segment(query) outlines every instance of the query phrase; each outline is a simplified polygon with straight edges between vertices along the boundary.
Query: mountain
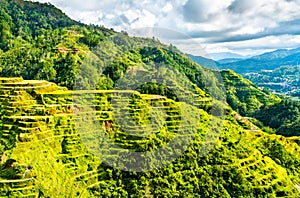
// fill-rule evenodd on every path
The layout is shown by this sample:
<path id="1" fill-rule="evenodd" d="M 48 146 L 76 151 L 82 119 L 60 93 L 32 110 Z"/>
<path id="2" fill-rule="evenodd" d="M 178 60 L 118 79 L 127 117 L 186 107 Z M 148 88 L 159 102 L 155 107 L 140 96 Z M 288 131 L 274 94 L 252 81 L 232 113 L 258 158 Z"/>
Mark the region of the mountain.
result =
<path id="1" fill-rule="evenodd" d="M 221 62 L 220 67 L 222 69 L 231 69 L 239 73 L 243 74 L 251 72 L 259 72 L 263 70 L 273 70 L 282 66 L 286 66 L 297 65 L 300 61 L 300 48 L 296 48 L 296 49 L 289 50 L 285 49 L 281 49 L 271 52 L 266 53 L 243 60 L 236 61 L 227 63 Z"/>
<path id="2" fill-rule="evenodd" d="M 289 49 L 291 50 L 285 49 L 279 49 L 275 51 L 271 52 L 265 53 L 264 54 L 252 57 L 252 59 L 259 60 L 267 60 L 280 59 L 285 58 L 292 55 L 300 53 L 300 48 L 295 48 L 297 49 Z"/>
<path id="3" fill-rule="evenodd" d="M 215 69 L 217 69 L 219 65 L 218 62 L 215 61 L 211 59 L 200 56 L 189 55 L 189 58 L 190 56 L 192 60 L 197 63 L 208 68 Z"/>
<path id="4" fill-rule="evenodd" d="M 298 122 L 299 110 L 294 103 L 288 103 L 284 99 L 258 87 L 230 69 L 221 72 L 200 66 L 172 45 L 165 45 L 153 38 L 129 37 L 126 32 L 119 33 L 101 26 L 90 26 L 75 22 L 51 5 L 22 1 L 12 1 L 0 0 L 1 31 L 0 72 L 0 197 L 7 197 L 200 197 L 299 197 L 300 173 L 299 169 L 300 157 L 300 140 L 298 136 L 288 137 L 299 128 Z M 283 127 L 269 128 L 279 120 Z"/>
<path id="5" fill-rule="evenodd" d="M 221 53 L 212 53 L 209 55 L 213 58 L 211 59 L 218 61 L 224 59 L 243 59 L 247 58 L 241 55 L 229 52 L 223 52 Z"/>
<path id="6" fill-rule="evenodd" d="M 242 60 L 244 59 L 234 58 L 225 58 L 227 59 L 222 59 L 217 61 L 217 63 L 222 64 L 220 65 L 224 64 L 237 62 Z"/>
<path id="7" fill-rule="evenodd" d="M 281 94 L 283 94 L 297 98 L 299 95 L 299 84 L 297 76 L 299 72 L 297 71 L 299 61 L 300 53 L 300 48 L 286 50 L 288 49 L 281 49 L 271 52 L 265 53 L 261 55 L 255 56 L 251 58 L 243 60 L 235 59 L 229 59 L 221 60 L 216 63 L 220 69 L 231 69 L 241 74 L 248 79 L 249 79 L 259 86 Z"/>

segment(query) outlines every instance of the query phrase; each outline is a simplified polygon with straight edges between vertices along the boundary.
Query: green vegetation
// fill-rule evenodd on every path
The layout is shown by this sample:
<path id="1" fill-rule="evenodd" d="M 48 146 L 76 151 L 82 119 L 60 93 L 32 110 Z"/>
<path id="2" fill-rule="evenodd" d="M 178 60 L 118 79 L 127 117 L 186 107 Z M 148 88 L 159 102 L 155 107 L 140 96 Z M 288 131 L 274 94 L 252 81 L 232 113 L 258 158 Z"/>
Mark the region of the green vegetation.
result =
<path id="1" fill-rule="evenodd" d="M 267 107 L 264 108 L 254 113 L 253 116 L 262 121 L 264 124 L 269 126 L 275 129 L 278 129 L 278 134 L 284 135 L 287 136 L 298 136 L 300 135 L 299 124 L 300 106 L 299 102 L 284 100 L 283 101 L 274 105 Z"/>
<path id="2" fill-rule="evenodd" d="M 95 197 L 100 196 L 110 197 L 135 195 L 160 196 L 211 196 L 232 197 L 241 196 L 245 197 L 266 196 L 298 196 L 299 194 L 295 186 L 299 181 L 298 163 L 300 159 L 298 139 L 266 134 L 250 122 L 232 111 L 227 116 L 222 127 L 220 138 L 209 125 L 211 117 L 206 111 L 198 109 L 201 118 L 195 136 L 187 150 L 177 159 L 166 166 L 155 170 L 144 172 L 128 172 L 114 169 L 99 160 L 109 161 L 115 159 L 114 152 L 119 152 L 102 146 L 100 150 L 101 158 L 93 150 L 100 143 L 94 139 L 96 135 L 107 137 L 122 149 L 128 149 L 138 151 L 152 151 L 162 146 L 171 139 L 177 136 L 178 124 L 180 112 L 178 108 L 179 103 L 166 98 L 149 95 L 145 95 L 132 91 L 72 91 L 64 90 L 45 81 L 24 81 L 19 78 L 2 78 L 0 91 L 2 96 L 1 105 L 1 114 L 2 126 L 0 139 L 3 146 L 0 168 L 1 168 L 1 196 L 17 197 L 22 196 L 35 196 L 39 195 L 52 197 L 71 196 Z M 150 136 L 135 136 L 126 134 L 119 122 L 118 117 L 128 115 L 134 123 L 130 131 L 136 134 L 146 132 L 145 128 L 138 128 L 149 124 L 149 103 L 166 108 L 168 122 Z M 86 118 L 92 118 L 95 114 L 103 129 L 87 133 L 82 133 L 90 130 L 79 129 L 81 122 L 87 122 Z M 217 135 L 216 145 L 210 153 L 202 157 L 200 155 L 208 129 L 211 136 Z M 113 112 L 114 100 L 121 102 L 129 96 L 130 102 L 129 110 L 123 109 L 119 113 Z M 95 99 L 93 109 L 83 101 L 92 97 Z M 78 111 L 74 116 L 74 94 L 76 98 Z M 34 168 L 24 176 L 26 168 L 29 164 Z M 155 125 L 149 128 L 150 132 L 156 129 Z M 159 114 L 154 114 L 155 118 L 159 119 Z M 89 137 L 89 144 L 84 144 Z M 221 120 L 214 118 L 218 124 Z M 115 123 L 112 126 L 106 123 Z M 185 140 L 182 135 L 179 139 Z"/>
<path id="3" fill-rule="evenodd" d="M 25 79 L 34 79 L 38 80 L 43 79 L 58 83 L 58 84 L 72 88 L 76 72 L 86 55 L 90 51 L 90 47 L 96 46 L 106 36 L 113 34 L 113 30 L 108 30 L 102 27 L 87 26 L 74 21 L 53 6 L 48 4 L 42 4 L 19 0 L 5 1 L 7 0 L 1 0 L 0 15 L 1 26 L 0 64 L 1 76 L 13 76 L 17 77 L 21 76 Z"/>
<path id="4" fill-rule="evenodd" d="M 286 136 L 299 136 L 299 115 L 300 105 L 298 101 L 292 101 L 287 98 L 283 98 L 279 96 L 274 95 L 268 90 L 259 88 L 254 84 L 248 80 L 230 70 L 225 70 L 227 71 L 222 71 L 222 74 L 226 88 L 227 96 L 227 102 L 231 107 L 242 115 L 256 118 L 256 124 L 261 128 L 263 128 L 271 133 L 275 133 Z M 269 127 L 274 130 L 266 129 Z"/>
<path id="5" fill-rule="evenodd" d="M 0 120 L 0 197 L 144 197 L 299 197 L 300 172 L 298 168 L 300 160 L 300 137 L 286 137 L 274 134 L 273 128 L 279 133 L 288 136 L 299 134 L 299 102 L 290 103 L 266 90 L 261 89 L 232 71 L 217 72 L 201 67 L 173 46 L 166 46 L 155 39 L 131 38 L 124 32 L 119 33 L 97 26 L 87 26 L 73 21 L 51 5 L 20 1 L 15 0 L 11 1 L 0 0 L 1 33 L 0 74 Z M 155 153 L 155 151 L 165 147 L 174 139 L 178 147 L 170 148 L 165 152 Z M 221 81 L 222 76 L 228 98 L 226 103 Z M 141 152 L 140 158 L 132 158 L 132 152 Z M 132 165 L 140 169 L 135 171 L 125 171 Z M 212 146 L 211 152 L 205 154 L 205 148 Z M 174 160 L 168 161 L 168 155 L 175 156 Z M 182 145 L 186 145 L 184 153 L 180 149 Z"/>
<path id="6" fill-rule="evenodd" d="M 229 105 L 243 115 L 248 115 L 246 114 L 252 113 L 258 110 L 262 107 L 269 106 L 276 103 L 280 101 L 281 99 L 272 94 L 260 89 L 254 84 L 248 80 L 245 79 L 240 75 L 230 70 L 226 70 L 221 72 L 227 91 L 227 100 Z"/>

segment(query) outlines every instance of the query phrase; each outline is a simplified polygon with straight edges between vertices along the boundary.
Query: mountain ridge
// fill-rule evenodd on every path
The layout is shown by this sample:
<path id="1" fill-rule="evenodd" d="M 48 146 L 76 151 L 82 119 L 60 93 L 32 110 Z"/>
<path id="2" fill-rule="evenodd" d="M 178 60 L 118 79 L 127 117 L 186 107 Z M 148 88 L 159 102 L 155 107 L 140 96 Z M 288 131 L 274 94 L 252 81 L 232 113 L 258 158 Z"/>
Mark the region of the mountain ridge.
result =
<path id="1" fill-rule="evenodd" d="M 265 53 L 248 58 L 229 58 L 218 60 L 209 59 L 204 57 L 198 56 L 190 55 L 194 61 L 205 66 L 209 67 L 212 65 L 216 65 L 220 69 L 229 69 L 233 70 L 238 73 L 242 74 L 252 72 L 258 72 L 262 70 L 272 70 L 284 66 L 298 65 L 300 59 L 298 58 L 300 53 L 300 48 L 295 48 L 293 49 L 280 49 L 270 52 Z"/>
<path id="2" fill-rule="evenodd" d="M 218 61 L 222 60 L 223 59 L 233 58 L 238 59 L 243 59 L 248 58 L 239 54 L 228 52 L 221 52 L 219 53 L 210 53 L 210 57 L 211 56 L 213 60 Z"/>
<path id="3" fill-rule="evenodd" d="M 208 60 L 202 57 L 195 57 L 191 56 L 194 61 L 204 66 L 218 68 L 219 70 L 226 69 L 231 69 L 241 74 L 246 78 L 251 80 L 261 87 L 276 92 L 276 93 L 292 97 L 291 99 L 297 99 L 299 95 L 299 90 L 298 92 L 299 85 L 297 77 L 299 72 L 297 72 L 300 54 L 300 48 L 296 48 L 294 49 L 281 49 L 271 52 L 266 53 L 253 57 L 249 59 L 242 60 L 238 59 L 226 59 L 216 62 L 212 60 Z"/>
<path id="4" fill-rule="evenodd" d="M 300 62 L 299 56 L 300 48 L 294 48 L 296 49 L 291 49 L 289 50 L 285 49 L 281 49 L 271 52 L 266 53 L 256 56 L 243 60 L 238 61 L 233 63 L 221 64 L 220 67 L 222 69 L 231 69 L 237 72 L 242 74 L 252 72 L 258 72 L 262 70 L 273 70 L 282 66 L 285 66 L 296 65 Z"/>

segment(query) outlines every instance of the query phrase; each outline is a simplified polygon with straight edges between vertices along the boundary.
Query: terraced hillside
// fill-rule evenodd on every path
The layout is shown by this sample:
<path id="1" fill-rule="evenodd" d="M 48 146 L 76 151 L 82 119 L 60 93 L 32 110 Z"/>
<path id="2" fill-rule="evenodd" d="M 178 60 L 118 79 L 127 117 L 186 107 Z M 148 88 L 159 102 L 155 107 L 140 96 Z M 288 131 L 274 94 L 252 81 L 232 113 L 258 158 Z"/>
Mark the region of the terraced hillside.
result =
<path id="1" fill-rule="evenodd" d="M 257 87 L 257 85 L 246 79 L 245 79 L 240 75 L 231 70 L 224 70 L 221 72 L 227 91 L 227 101 L 230 106 L 235 110 L 242 114 L 242 115 L 246 115 L 254 112 L 260 109 L 261 107 L 270 106 L 277 103 L 281 101 L 279 97 Z"/>
<path id="2" fill-rule="evenodd" d="M 95 196 L 118 197 L 133 195 L 140 196 L 145 195 L 150 196 L 192 196 L 190 195 L 227 197 L 234 196 L 284 196 L 297 197 L 299 193 L 296 186 L 300 183 L 298 167 L 300 156 L 299 138 L 288 138 L 264 133 L 247 119 L 228 109 L 228 115 L 225 121 L 210 117 L 208 113 L 197 107 L 171 100 L 163 96 L 142 94 L 129 90 L 91 91 L 71 91 L 46 81 L 30 81 L 19 78 L 0 78 L 1 108 L 1 120 L 0 139 L 1 143 L 0 182 L 0 197 L 61 197 L 72 196 L 91 197 Z M 151 152 L 140 157 L 138 161 L 132 161 L 130 151 L 144 152 L 156 150 L 164 146 L 176 136 L 180 145 L 190 141 L 186 152 L 163 167 L 156 169 L 158 162 L 164 161 L 164 154 L 160 153 L 161 160 L 151 161 L 155 156 Z M 208 130 L 212 130 L 211 136 L 216 136 L 216 144 L 212 151 L 201 157 L 202 145 L 212 143 L 213 138 L 203 139 Z M 197 126 L 193 125 L 192 115 L 186 123 L 181 117 L 183 108 L 191 115 L 196 112 Z M 122 171 L 131 166 L 152 170 L 139 173 Z M 224 122 L 221 134 L 216 134 L 216 126 Z M 185 131 L 196 132 L 191 140 L 191 134 Z M 209 125 L 210 118 L 216 121 Z M 199 107 L 205 105 L 198 101 Z M 109 143 L 116 145 L 112 148 Z"/>
<path id="3" fill-rule="evenodd" d="M 23 196 L 34 197 L 41 193 L 55 196 L 76 195 L 76 193 L 88 196 L 88 189 L 100 184 L 104 171 L 98 167 L 102 164 L 95 156 L 88 152 L 82 141 L 91 138 L 89 142 L 85 142 L 89 148 L 100 146 L 93 136 L 100 134 L 111 137 L 121 149 L 134 149 L 140 151 L 152 149 L 159 146 L 171 138 L 173 133 L 179 130 L 180 117 L 179 104 L 162 96 L 141 94 L 135 91 L 69 91 L 52 83 L 45 81 L 24 80 L 20 78 L 0 78 L 1 106 L 1 145 L 5 151 L 1 158 L 1 178 L 0 182 L 1 188 L 0 196 L 13 196 L 18 197 Z M 85 133 L 90 129 L 80 129 L 81 125 L 85 125 L 91 117 L 93 122 L 98 121 L 96 130 L 91 133 Z M 115 124 L 117 118 L 122 125 L 122 120 L 127 113 L 132 118 L 122 126 Z M 160 116 L 158 111 L 149 112 L 151 106 L 164 111 L 166 117 Z M 167 120 L 165 126 L 158 127 L 160 117 Z M 125 108 L 116 108 L 119 112 L 113 111 L 114 107 L 123 106 L 125 101 Z M 104 153 L 113 155 L 112 149 L 107 149 Z M 124 127 L 131 132 L 130 137 L 124 131 Z M 165 133 L 160 137 L 154 135 L 162 131 Z M 144 138 L 144 133 L 153 135 L 148 138 Z M 180 128 L 189 128 L 193 125 L 182 126 L 182 122 Z M 149 122 L 149 113 L 154 119 Z M 33 170 L 27 170 L 29 165 Z"/>

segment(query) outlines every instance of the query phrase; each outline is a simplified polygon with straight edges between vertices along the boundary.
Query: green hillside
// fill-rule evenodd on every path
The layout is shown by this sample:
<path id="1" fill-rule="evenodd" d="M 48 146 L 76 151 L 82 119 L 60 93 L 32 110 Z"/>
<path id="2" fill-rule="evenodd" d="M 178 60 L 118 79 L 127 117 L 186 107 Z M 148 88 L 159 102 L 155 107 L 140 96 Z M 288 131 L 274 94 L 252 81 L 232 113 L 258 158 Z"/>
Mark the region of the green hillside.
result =
<path id="1" fill-rule="evenodd" d="M 299 112 L 289 110 L 296 105 L 287 103 L 283 99 L 259 88 L 232 71 L 224 71 L 220 73 L 200 66 L 173 46 L 160 43 L 157 39 L 131 38 L 124 32 L 118 33 L 103 27 L 83 25 L 70 19 L 52 5 L 13 0 L 12 1 L 0 0 L 0 40 L 0 135 L 0 197 L 300 197 L 299 161 L 300 139 L 296 137 L 288 137 L 272 134 L 272 124 L 263 115 L 278 110 L 275 105 L 283 104 L 288 108 L 274 119 L 280 119 L 292 112 L 294 116 L 282 121 L 282 125 L 276 128 L 278 133 L 289 136 L 291 131 L 299 129 L 297 116 Z"/>
<path id="2" fill-rule="evenodd" d="M 240 113 L 241 115 L 256 118 L 255 124 L 264 129 L 270 133 L 275 133 L 286 136 L 299 136 L 300 131 L 298 125 L 299 127 L 299 115 L 300 105 L 299 101 L 291 101 L 286 98 L 272 94 L 269 90 L 260 88 L 250 81 L 243 78 L 241 75 L 237 74 L 230 70 L 225 70 L 221 72 L 223 78 L 226 89 L 227 97 L 227 101 L 230 106 L 236 111 Z"/>
<path id="3" fill-rule="evenodd" d="M 11 196 L 15 197 L 24 196 L 35 196 L 38 194 L 51 197 L 64 196 L 74 196 L 78 195 L 89 197 L 92 195 L 111 193 L 116 190 L 117 186 L 108 174 L 112 169 L 105 167 L 101 161 L 87 151 L 82 142 L 83 134 L 78 132 L 75 128 L 75 122 L 80 124 L 82 117 L 73 115 L 73 94 L 86 97 L 89 92 L 81 91 L 68 91 L 46 81 L 25 81 L 20 78 L 1 78 L 1 90 L 2 97 L 1 108 L 1 146 L 2 144 L 1 175 L 2 179 L 0 183 L 2 185 L 1 196 Z M 157 97 L 144 95 L 131 91 L 95 91 L 97 98 L 95 107 L 99 116 L 100 126 L 105 126 L 106 122 L 113 121 L 111 105 L 108 101 L 115 97 L 117 101 L 121 95 L 135 94 L 139 99 L 133 103 L 137 109 L 142 108 L 142 104 L 152 102 L 160 103 L 167 106 L 170 116 L 176 112 L 177 107 L 175 103 L 164 97 Z M 164 136 L 147 138 L 136 140 L 130 139 L 116 126 L 113 128 L 103 128 L 102 133 L 110 136 L 121 145 L 126 148 L 142 149 L 146 147 L 155 147 L 158 142 L 173 134 L 174 126 L 176 129 L 176 115 L 173 120 L 169 122 L 163 129 Z M 78 103 L 76 108 L 80 108 L 80 114 L 85 114 L 93 116 L 93 111 L 86 109 Z M 29 163 L 34 169 L 26 176 L 24 171 Z M 93 189 L 103 187 L 104 184 L 106 187 L 101 189 L 102 193 Z M 127 193 L 123 189 L 119 189 L 121 194 Z M 140 100 L 145 102 L 140 104 Z"/>
<path id="4" fill-rule="evenodd" d="M 290 196 L 295 197 L 299 195 L 295 185 L 300 183 L 299 178 L 298 164 L 300 159 L 299 152 L 299 138 L 285 138 L 281 136 L 269 135 L 263 132 L 248 120 L 231 111 L 223 122 L 222 131 L 214 149 L 202 158 L 198 155 L 203 143 L 203 137 L 207 133 L 210 115 L 199 108 L 200 124 L 191 143 L 186 152 L 170 164 L 160 169 L 144 172 L 128 172 L 111 168 L 99 159 L 114 159 L 111 149 L 101 148 L 102 158 L 98 158 L 89 151 L 83 141 L 85 137 L 93 138 L 94 132 L 84 134 L 76 127 L 84 117 L 80 114 L 91 115 L 96 114 L 103 129 L 99 129 L 99 134 L 108 137 L 122 148 L 141 151 L 153 150 L 163 145 L 175 136 L 180 135 L 176 131 L 178 115 L 178 103 L 164 97 L 159 97 L 152 95 L 144 95 L 137 92 L 127 91 L 68 91 L 46 81 L 25 81 L 20 78 L 2 78 L 0 87 L 1 97 L 1 154 L 1 196 L 18 197 L 23 196 L 34 197 L 40 195 L 52 197 L 77 196 L 89 197 L 94 196 L 126 196 L 130 195 L 141 196 L 146 194 L 150 196 L 190 196 L 197 195 L 205 197 L 210 196 L 232 197 L 241 196 L 247 197 L 262 196 Z M 128 94 L 135 96 L 131 106 L 132 110 L 144 108 L 147 113 L 147 104 L 160 103 L 172 119 L 156 133 L 148 137 L 139 138 L 126 135 L 116 121 L 117 114 L 112 112 L 111 99 L 120 100 Z M 78 104 L 81 113 L 74 115 L 73 96 L 81 97 L 87 97 L 91 93 L 95 94 L 96 112 Z M 116 123 L 112 128 L 105 128 L 107 120 Z M 32 165 L 33 169 L 25 174 L 27 165 Z M 139 111 L 139 118 L 146 120 L 144 115 Z M 88 145 L 89 149 L 97 145 Z M 130 115 L 135 116 L 134 110 Z M 183 141 L 187 138 L 180 137 Z M 100 142 L 90 141 L 97 144 Z"/>
<path id="5" fill-rule="evenodd" d="M 221 72 L 226 87 L 227 97 L 228 104 L 234 109 L 243 115 L 248 115 L 246 114 L 252 113 L 258 110 L 262 107 L 266 107 L 281 101 L 280 98 L 272 94 L 261 89 L 250 81 L 245 79 L 240 75 L 230 70 L 225 70 Z"/>

